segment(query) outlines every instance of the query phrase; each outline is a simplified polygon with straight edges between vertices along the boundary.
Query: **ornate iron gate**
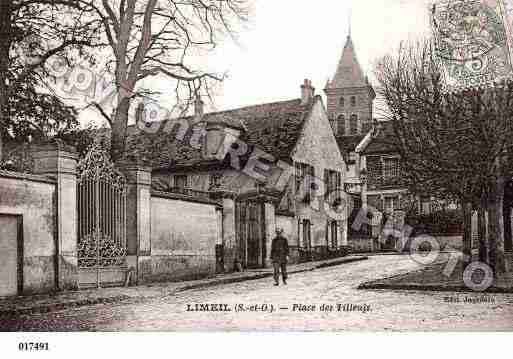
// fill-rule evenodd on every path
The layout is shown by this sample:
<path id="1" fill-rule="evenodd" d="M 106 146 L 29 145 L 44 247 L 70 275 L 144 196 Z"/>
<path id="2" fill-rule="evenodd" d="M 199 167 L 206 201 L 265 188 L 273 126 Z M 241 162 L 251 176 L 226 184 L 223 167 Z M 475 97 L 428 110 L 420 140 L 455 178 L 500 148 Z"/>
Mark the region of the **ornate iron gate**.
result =
<path id="1" fill-rule="evenodd" d="M 126 180 L 110 161 L 106 152 L 99 145 L 95 143 L 78 166 L 79 177 L 77 186 L 78 224 L 78 252 L 79 282 L 81 287 L 95 287 L 119 285 L 123 283 L 126 272 Z"/>

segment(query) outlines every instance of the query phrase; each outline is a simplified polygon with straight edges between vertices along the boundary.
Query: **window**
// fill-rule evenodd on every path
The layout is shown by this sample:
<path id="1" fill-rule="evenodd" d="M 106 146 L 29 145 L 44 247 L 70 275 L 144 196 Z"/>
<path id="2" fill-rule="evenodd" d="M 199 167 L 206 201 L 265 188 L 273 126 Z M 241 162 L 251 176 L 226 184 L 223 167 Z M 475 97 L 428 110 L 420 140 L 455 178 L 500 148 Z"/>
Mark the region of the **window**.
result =
<path id="1" fill-rule="evenodd" d="M 344 97 L 342 97 L 339 99 L 339 103 L 340 107 L 344 107 L 345 105 L 345 101 Z"/>
<path id="2" fill-rule="evenodd" d="M 351 102 L 351 106 L 354 107 L 356 106 L 356 97 L 354 96 L 352 96 L 350 100 Z"/>
<path id="3" fill-rule="evenodd" d="M 302 241 L 301 246 L 308 251 L 312 250 L 311 249 L 311 221 L 306 219 L 302 221 Z"/>
<path id="4" fill-rule="evenodd" d="M 311 199 L 315 184 L 314 181 L 314 167 L 308 164 L 297 162 L 295 164 L 296 194 L 303 199 L 307 197 L 305 196 L 309 195 L 308 199 Z"/>
<path id="5" fill-rule="evenodd" d="M 177 175 L 175 176 L 174 177 L 174 187 L 178 189 L 183 189 L 187 188 L 188 185 L 187 180 L 187 175 Z"/>
<path id="6" fill-rule="evenodd" d="M 399 177 L 399 159 L 397 158 L 384 158 L 383 161 L 383 176 L 384 180 L 388 180 L 393 179 Z"/>
<path id="7" fill-rule="evenodd" d="M 396 195 L 395 197 L 385 197 L 384 202 L 384 209 L 386 213 L 392 213 L 396 210 L 399 209 L 399 199 Z"/>
<path id="8" fill-rule="evenodd" d="M 358 132 L 358 117 L 356 114 L 352 114 L 350 118 L 350 134 L 353 135 L 357 134 Z"/>
<path id="9" fill-rule="evenodd" d="M 209 180 L 209 190 L 212 189 L 218 188 L 221 186 L 221 182 L 222 176 L 221 174 L 211 174 Z"/>
<path id="10" fill-rule="evenodd" d="M 331 195 L 331 194 L 340 190 L 342 185 L 342 181 L 341 174 L 340 172 L 328 169 L 325 169 L 324 174 L 324 181 L 326 194 L 325 196 L 326 198 Z"/>
<path id="11" fill-rule="evenodd" d="M 342 115 L 339 115 L 337 120 L 338 122 L 338 135 L 345 135 L 345 117 L 342 113 Z"/>
<path id="12" fill-rule="evenodd" d="M 429 197 L 422 197 L 421 200 L 421 209 L 420 214 L 425 215 L 430 214 L 431 210 L 431 198 Z"/>
<path id="13" fill-rule="evenodd" d="M 337 249 L 338 247 L 338 232 L 339 228 L 338 223 L 337 221 L 331 221 L 330 226 L 330 234 L 331 236 L 330 241 L 330 245 L 332 249 Z"/>
<path id="14" fill-rule="evenodd" d="M 362 132 L 366 134 L 367 133 L 372 129 L 372 123 L 369 121 L 364 121 L 362 124 Z"/>

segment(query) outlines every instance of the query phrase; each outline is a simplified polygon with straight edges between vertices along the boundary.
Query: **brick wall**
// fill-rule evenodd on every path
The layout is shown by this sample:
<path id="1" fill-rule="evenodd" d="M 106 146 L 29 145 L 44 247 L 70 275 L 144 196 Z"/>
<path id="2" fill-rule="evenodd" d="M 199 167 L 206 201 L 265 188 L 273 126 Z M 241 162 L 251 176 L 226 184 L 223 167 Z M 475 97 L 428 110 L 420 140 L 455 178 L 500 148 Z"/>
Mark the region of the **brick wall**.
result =
<path id="1" fill-rule="evenodd" d="M 344 127 L 346 136 L 350 134 L 349 129 L 349 119 L 352 114 L 356 114 L 358 117 L 358 129 L 359 133 L 365 133 L 363 124 L 371 125 L 372 121 L 372 99 L 368 87 L 362 88 L 350 88 L 331 90 L 330 91 L 327 97 L 327 109 L 330 119 L 335 120 L 341 115 L 344 115 L 345 119 Z M 356 96 L 356 103 L 353 107 L 350 100 L 352 96 Z M 336 127 L 339 131 L 343 124 L 337 123 Z M 342 107 L 340 99 L 344 97 L 344 104 Z M 341 134 L 340 130 L 338 133 Z"/>

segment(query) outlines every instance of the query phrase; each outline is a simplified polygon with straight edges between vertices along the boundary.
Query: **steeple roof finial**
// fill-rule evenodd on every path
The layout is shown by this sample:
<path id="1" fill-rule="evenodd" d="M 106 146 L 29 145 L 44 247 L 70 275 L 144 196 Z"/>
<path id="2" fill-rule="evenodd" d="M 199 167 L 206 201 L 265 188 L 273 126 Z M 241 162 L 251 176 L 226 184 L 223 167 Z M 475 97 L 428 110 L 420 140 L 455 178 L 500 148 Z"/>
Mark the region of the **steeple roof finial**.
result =
<path id="1" fill-rule="evenodd" d="M 348 11 L 348 39 L 350 39 L 352 34 L 351 35 L 352 29 L 352 6 L 351 6 Z"/>
<path id="2" fill-rule="evenodd" d="M 338 88 L 336 89 L 344 88 L 365 87 L 370 86 L 356 56 L 356 51 L 353 43 L 352 34 L 352 6 L 348 10 L 348 33 L 346 42 L 343 51 L 342 56 L 340 60 L 334 77 L 327 86 L 327 88 Z"/>

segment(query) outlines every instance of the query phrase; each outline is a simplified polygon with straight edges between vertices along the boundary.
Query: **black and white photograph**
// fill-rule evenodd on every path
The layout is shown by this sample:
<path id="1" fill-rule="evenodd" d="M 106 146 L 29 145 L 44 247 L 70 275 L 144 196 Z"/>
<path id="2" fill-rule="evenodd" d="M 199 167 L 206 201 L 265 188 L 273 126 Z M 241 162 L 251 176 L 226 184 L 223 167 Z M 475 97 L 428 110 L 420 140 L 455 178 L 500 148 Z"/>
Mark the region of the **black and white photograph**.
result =
<path id="1" fill-rule="evenodd" d="M 366 332 L 369 344 L 378 333 L 427 333 L 513 332 L 513 0 L 149 0 L 0 0 L 0 341 L 15 354 L 53 352 L 64 340 L 52 335 L 95 333 L 88 348 L 83 337 L 75 337 L 86 353 L 104 333 L 160 333 L 168 343 L 182 333 L 297 333 L 337 334 Z"/>

